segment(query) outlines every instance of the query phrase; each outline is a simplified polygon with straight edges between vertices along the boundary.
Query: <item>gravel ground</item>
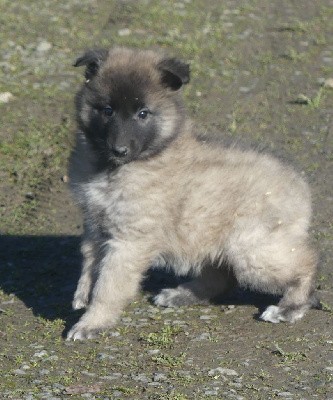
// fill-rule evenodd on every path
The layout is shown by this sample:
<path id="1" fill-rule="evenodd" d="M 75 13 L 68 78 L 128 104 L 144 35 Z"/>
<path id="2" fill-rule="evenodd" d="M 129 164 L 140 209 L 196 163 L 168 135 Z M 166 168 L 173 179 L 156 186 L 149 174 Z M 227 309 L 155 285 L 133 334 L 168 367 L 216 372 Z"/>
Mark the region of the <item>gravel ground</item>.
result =
<path id="1" fill-rule="evenodd" d="M 213 399 L 333 399 L 332 268 L 333 135 L 332 130 L 332 81 L 333 75 L 332 0 L 296 1 L 187 0 L 175 2 L 148 0 L 20 1 L 0 0 L 0 232 L 0 350 L 1 364 L 0 397 L 4 399 L 145 399 L 168 400 Z M 152 269 L 144 284 L 142 294 L 126 309 L 117 327 L 97 339 L 86 342 L 66 342 L 63 336 L 81 314 L 69 308 L 80 270 L 79 238 L 82 228 L 80 215 L 71 200 L 66 186 L 67 162 L 75 128 L 73 97 L 83 78 L 81 72 L 72 67 L 73 60 L 87 48 L 122 45 L 144 48 L 160 47 L 191 62 L 192 81 L 184 93 L 189 112 L 205 135 L 223 135 L 225 139 L 251 145 L 275 154 L 291 163 L 307 177 L 312 188 L 315 212 L 311 236 L 321 255 L 318 289 L 324 310 L 311 310 L 303 320 L 293 325 L 263 323 L 256 318 L 264 307 L 277 299 L 240 290 L 218 304 L 174 309 L 154 307 L 150 301 L 151 296 L 163 287 L 177 285 L 175 276 Z"/>

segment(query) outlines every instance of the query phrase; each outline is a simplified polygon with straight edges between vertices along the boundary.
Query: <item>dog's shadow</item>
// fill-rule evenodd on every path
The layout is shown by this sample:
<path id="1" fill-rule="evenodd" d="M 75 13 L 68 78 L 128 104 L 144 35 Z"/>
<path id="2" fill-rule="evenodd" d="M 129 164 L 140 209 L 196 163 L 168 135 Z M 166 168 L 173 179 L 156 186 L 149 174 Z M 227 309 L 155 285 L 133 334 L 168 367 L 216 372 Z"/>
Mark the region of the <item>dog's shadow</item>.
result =
<path id="1" fill-rule="evenodd" d="M 66 331 L 78 318 L 81 312 L 72 312 L 71 303 L 80 273 L 81 257 L 79 250 L 80 237 L 76 236 L 1 236 L 0 241 L 0 289 L 7 294 L 13 294 L 17 297 L 36 315 L 48 320 L 63 319 L 66 323 Z M 159 269 L 151 268 L 142 285 L 143 290 L 152 296 L 157 293 L 163 288 L 176 286 L 188 279 L 176 277 L 172 272 Z M 216 299 L 215 304 L 249 304 L 254 305 L 261 311 L 265 305 L 277 302 L 269 296 L 260 295 L 247 291 L 237 290 L 231 295 L 222 299 Z"/>

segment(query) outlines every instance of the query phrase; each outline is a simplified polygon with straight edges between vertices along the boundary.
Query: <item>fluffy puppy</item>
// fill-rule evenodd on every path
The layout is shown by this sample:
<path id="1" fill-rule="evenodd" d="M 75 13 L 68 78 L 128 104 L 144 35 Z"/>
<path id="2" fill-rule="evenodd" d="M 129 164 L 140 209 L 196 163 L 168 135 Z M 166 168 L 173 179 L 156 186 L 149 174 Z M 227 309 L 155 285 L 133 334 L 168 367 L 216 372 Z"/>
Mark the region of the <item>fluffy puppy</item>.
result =
<path id="1" fill-rule="evenodd" d="M 170 307 L 203 302 L 220 295 L 236 284 L 263 292 L 283 295 L 278 305 L 270 305 L 261 316 L 263 320 L 275 323 L 282 321 L 292 322 L 301 318 L 314 302 L 314 283 L 317 261 L 316 252 L 308 245 L 308 230 L 311 213 L 310 193 L 306 182 L 292 169 L 269 156 L 250 151 L 243 151 L 199 140 L 192 124 L 186 115 L 181 96 L 181 87 L 189 81 L 189 65 L 173 58 L 167 58 L 157 52 L 115 48 L 111 50 L 90 50 L 76 61 L 75 66 L 86 66 L 86 81 L 76 97 L 78 130 L 76 145 L 70 160 L 70 185 L 75 197 L 83 212 L 85 231 L 82 244 L 83 268 L 73 302 L 73 309 L 86 308 L 86 312 L 68 333 L 68 339 L 84 339 L 94 337 L 98 332 L 114 325 L 125 306 L 138 292 L 141 279 L 151 265 L 161 264 L 173 268 L 177 274 L 192 274 L 195 279 L 174 289 L 165 289 L 153 299 L 157 305 Z"/>

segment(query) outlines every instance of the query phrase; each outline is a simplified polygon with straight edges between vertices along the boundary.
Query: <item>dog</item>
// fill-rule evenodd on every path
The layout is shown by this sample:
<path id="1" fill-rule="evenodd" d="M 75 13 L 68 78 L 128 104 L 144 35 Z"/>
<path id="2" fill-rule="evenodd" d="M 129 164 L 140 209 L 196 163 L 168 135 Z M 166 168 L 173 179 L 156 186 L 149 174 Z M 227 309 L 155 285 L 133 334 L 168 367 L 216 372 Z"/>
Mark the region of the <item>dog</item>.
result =
<path id="1" fill-rule="evenodd" d="M 173 288 L 165 288 L 153 298 L 156 305 L 172 307 L 205 302 L 222 294 L 238 285 L 258 291 L 282 296 L 278 304 L 269 306 L 261 315 L 262 320 L 277 323 L 281 321 L 293 322 L 301 318 L 316 303 L 315 280 L 317 265 L 316 251 L 310 246 L 308 232 L 311 216 L 311 197 L 307 183 L 296 171 L 273 157 L 250 150 L 246 151 L 199 139 L 193 123 L 187 115 L 181 95 L 183 85 L 189 83 L 190 73 L 189 65 L 180 60 L 154 51 L 120 48 L 89 50 L 76 60 L 75 67 L 85 66 L 85 81 L 76 98 L 78 132 L 69 167 L 70 186 L 75 198 L 83 213 L 84 231 L 82 242 L 83 266 L 73 302 L 73 309 L 87 308 L 80 320 L 68 331 L 67 340 L 79 340 L 88 339 L 115 324 L 125 306 L 137 294 L 142 279 L 150 266 L 159 264 L 171 268 L 179 275 L 192 274 L 193 280 Z"/>

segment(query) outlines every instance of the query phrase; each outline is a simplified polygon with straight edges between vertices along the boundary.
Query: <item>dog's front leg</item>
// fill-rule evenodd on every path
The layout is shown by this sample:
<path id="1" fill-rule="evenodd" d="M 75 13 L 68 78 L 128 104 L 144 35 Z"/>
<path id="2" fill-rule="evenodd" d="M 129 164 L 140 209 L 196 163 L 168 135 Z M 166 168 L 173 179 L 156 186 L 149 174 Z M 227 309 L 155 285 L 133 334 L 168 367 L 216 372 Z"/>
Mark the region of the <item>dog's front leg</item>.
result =
<path id="1" fill-rule="evenodd" d="M 106 253 L 102 258 L 98 267 L 98 276 L 92 294 L 91 301 L 85 313 L 81 318 L 78 323 L 74 325 L 67 335 L 67 340 L 81 340 L 95 337 L 97 333 L 113 326 L 119 317 L 126 304 L 134 297 L 138 290 L 143 273 L 148 269 L 152 260 L 150 252 L 142 246 L 142 243 L 124 242 L 116 242 L 112 241 L 106 243 L 103 249 Z"/>
<path id="2" fill-rule="evenodd" d="M 73 309 L 77 310 L 87 307 L 89 301 L 89 297 L 92 289 L 93 281 L 93 275 L 94 267 L 97 261 L 96 258 L 96 254 L 94 242 L 88 238 L 85 238 L 81 245 L 81 250 L 83 258 L 83 262 L 81 274 L 74 296 L 72 304 Z"/>

